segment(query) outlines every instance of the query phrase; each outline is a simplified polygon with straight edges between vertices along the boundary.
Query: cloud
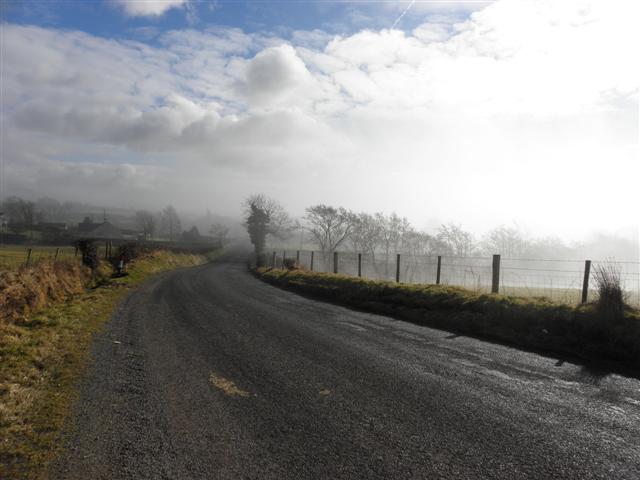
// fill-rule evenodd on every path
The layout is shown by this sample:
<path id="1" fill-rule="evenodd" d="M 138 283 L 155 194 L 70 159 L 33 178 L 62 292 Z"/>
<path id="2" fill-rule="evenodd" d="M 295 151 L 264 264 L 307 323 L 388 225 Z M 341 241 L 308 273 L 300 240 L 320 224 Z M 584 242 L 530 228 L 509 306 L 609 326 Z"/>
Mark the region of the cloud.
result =
<path id="1" fill-rule="evenodd" d="M 583 185 L 611 188 L 616 204 L 632 205 L 638 171 L 638 45 L 635 4 L 615 2 L 499 0 L 455 24 L 438 15 L 411 32 L 383 29 L 338 36 L 319 31 L 295 32 L 288 39 L 230 28 L 187 29 L 160 33 L 153 46 L 142 42 L 104 39 L 80 32 L 4 24 L 3 123 L 8 176 L 15 188 L 52 188 L 72 192 L 108 192 L 113 181 L 140 201 L 169 192 L 184 199 L 216 197 L 233 213 L 245 194 L 261 190 L 279 197 L 297 214 L 310 202 L 333 202 L 359 209 L 399 210 L 419 224 L 426 214 L 475 226 L 504 223 L 524 216 L 535 228 L 574 229 L 623 223 L 629 214 L 595 196 L 586 198 L 585 207 L 566 221 L 567 198 L 584 198 Z M 156 194 L 142 178 L 163 187 Z M 482 204 L 482 212 L 472 212 L 471 206 Z"/>
<path id="2" fill-rule="evenodd" d="M 313 89 L 313 78 L 303 62 L 290 45 L 282 45 L 280 46 L 267 48 L 256 55 L 246 66 L 245 75 L 246 80 L 244 86 L 245 92 L 251 104 L 260 106 L 279 105 L 285 103 L 294 104 L 301 101 L 305 97 L 311 96 L 309 89 Z"/>
<path id="3" fill-rule="evenodd" d="M 110 0 L 116 5 L 123 10 L 126 15 L 130 17 L 158 17 L 162 15 L 172 8 L 180 8 L 188 6 L 188 0 Z"/>

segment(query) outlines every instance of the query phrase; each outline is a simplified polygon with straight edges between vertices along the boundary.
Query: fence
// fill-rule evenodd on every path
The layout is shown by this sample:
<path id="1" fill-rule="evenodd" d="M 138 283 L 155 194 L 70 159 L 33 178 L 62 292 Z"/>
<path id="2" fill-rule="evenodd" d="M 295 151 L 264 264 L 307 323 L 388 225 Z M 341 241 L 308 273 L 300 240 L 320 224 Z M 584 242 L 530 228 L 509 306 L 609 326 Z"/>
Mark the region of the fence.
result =
<path id="1" fill-rule="evenodd" d="M 62 246 L 58 247 L 52 246 L 35 246 L 31 247 L 21 246 L 0 246 L 0 270 L 15 269 L 24 266 L 31 265 L 43 260 L 70 261 L 76 259 L 79 263 L 81 260 L 81 254 L 75 247 L 69 246 Z M 99 258 L 104 258 L 113 247 L 106 243 L 96 244 Z"/>
<path id="2" fill-rule="evenodd" d="M 377 280 L 396 281 L 415 284 L 439 284 L 459 286 L 478 292 L 498 292 L 510 295 L 533 297 L 544 297 L 557 302 L 572 304 L 596 299 L 594 274 L 599 266 L 613 264 L 619 271 L 623 286 L 628 293 L 630 304 L 640 306 L 640 262 L 508 258 L 497 255 L 489 257 L 426 256 L 406 254 L 335 252 L 326 255 L 319 251 L 295 250 L 273 251 L 268 259 L 270 266 L 283 267 L 285 259 L 289 262 L 297 261 L 300 266 L 306 269 L 321 272 L 332 272 Z"/>
<path id="3" fill-rule="evenodd" d="M 33 264 L 42 260 L 70 261 L 76 259 L 81 262 L 81 253 L 73 246 L 36 246 L 14 245 L 0 245 L 0 270 L 9 270 Z M 149 241 L 123 240 L 94 240 L 97 251 L 98 258 L 110 258 L 115 255 L 119 246 L 126 244 L 133 244 L 152 249 L 161 249 L 179 253 L 203 254 L 214 249 L 219 248 L 223 245 L 218 242 L 197 243 L 189 242 Z"/>

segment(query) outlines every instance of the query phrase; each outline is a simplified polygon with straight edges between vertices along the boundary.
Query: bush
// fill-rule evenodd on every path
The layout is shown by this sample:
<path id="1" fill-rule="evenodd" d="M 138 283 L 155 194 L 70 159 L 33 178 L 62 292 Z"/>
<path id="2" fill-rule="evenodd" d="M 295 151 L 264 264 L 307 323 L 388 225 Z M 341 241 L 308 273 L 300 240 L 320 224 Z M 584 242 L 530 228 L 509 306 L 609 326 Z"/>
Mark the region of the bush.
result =
<path id="1" fill-rule="evenodd" d="M 80 240 L 75 244 L 80 251 L 82 256 L 82 264 L 87 267 L 91 268 L 92 271 L 97 269 L 99 262 L 97 248 L 93 240 Z"/>
<path id="2" fill-rule="evenodd" d="M 111 260 L 114 266 L 117 266 L 121 259 L 126 264 L 130 262 L 134 259 L 139 257 L 143 255 L 151 253 L 153 250 L 152 248 L 145 245 L 140 244 L 136 243 L 126 243 L 119 246 L 116 252 L 112 257 Z"/>
<path id="3" fill-rule="evenodd" d="M 621 275 L 620 269 L 616 264 L 610 263 L 596 265 L 594 272 L 594 277 L 598 294 L 597 308 L 600 313 L 608 318 L 622 318 L 627 307 L 626 303 L 627 295 L 622 286 Z"/>
<path id="4" fill-rule="evenodd" d="M 284 268 L 287 270 L 301 270 L 299 263 L 293 258 L 285 258 L 283 264 L 284 262 Z"/>

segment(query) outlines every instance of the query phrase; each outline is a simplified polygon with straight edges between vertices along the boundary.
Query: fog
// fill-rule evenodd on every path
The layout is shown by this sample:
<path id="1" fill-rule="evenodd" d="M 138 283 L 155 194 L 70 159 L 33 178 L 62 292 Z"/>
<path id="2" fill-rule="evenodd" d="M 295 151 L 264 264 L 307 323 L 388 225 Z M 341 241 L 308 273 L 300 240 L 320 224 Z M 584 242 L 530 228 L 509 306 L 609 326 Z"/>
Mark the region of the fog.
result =
<path id="1" fill-rule="evenodd" d="M 478 4 L 461 13 L 454 2 L 435 9 L 416 3 L 392 30 L 392 26 L 409 2 L 396 6 L 364 4 L 358 9 L 374 18 L 388 18 L 387 27 L 351 22 L 347 28 L 322 23 L 302 31 L 275 25 L 255 26 L 188 20 L 196 11 L 190 2 L 167 2 L 138 9 L 132 3 L 109 7 L 109 13 L 154 29 L 145 37 L 140 30 L 100 31 L 65 27 L 31 17 L 4 16 L 2 26 L 2 171 L 0 198 L 14 195 L 33 200 L 46 196 L 108 208 L 160 210 L 169 203 L 194 222 L 208 210 L 229 223 L 239 226 L 243 199 L 259 191 L 279 200 L 293 217 L 302 217 L 307 206 L 323 203 L 356 211 L 398 213 L 420 230 L 435 233 L 442 223 L 458 223 L 479 239 L 496 226 L 510 225 L 532 238 L 556 237 L 568 244 L 593 245 L 595 255 L 627 257 L 633 253 L 616 251 L 612 237 L 638 246 L 639 165 L 638 6 L 633 2 L 601 1 L 500 1 Z M 162 15 L 184 15 L 184 23 L 161 29 Z"/>

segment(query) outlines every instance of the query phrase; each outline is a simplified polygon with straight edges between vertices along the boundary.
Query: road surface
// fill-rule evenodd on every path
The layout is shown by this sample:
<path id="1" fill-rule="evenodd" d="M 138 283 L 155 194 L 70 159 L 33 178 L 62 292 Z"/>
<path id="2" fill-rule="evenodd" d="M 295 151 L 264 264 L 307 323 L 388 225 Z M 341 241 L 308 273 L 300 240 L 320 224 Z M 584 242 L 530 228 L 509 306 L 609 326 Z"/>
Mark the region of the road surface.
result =
<path id="1" fill-rule="evenodd" d="M 262 283 L 248 273 L 241 257 L 230 257 L 217 263 L 171 272 L 147 282 L 123 302 L 93 347 L 94 362 L 83 383 L 72 432 L 67 435 L 65 452 L 50 471 L 53 479 L 336 479 L 340 478 L 383 479 L 424 478 L 463 479 L 573 478 L 640 479 L 640 380 L 586 370 L 578 365 L 440 331 L 307 299 Z"/>

